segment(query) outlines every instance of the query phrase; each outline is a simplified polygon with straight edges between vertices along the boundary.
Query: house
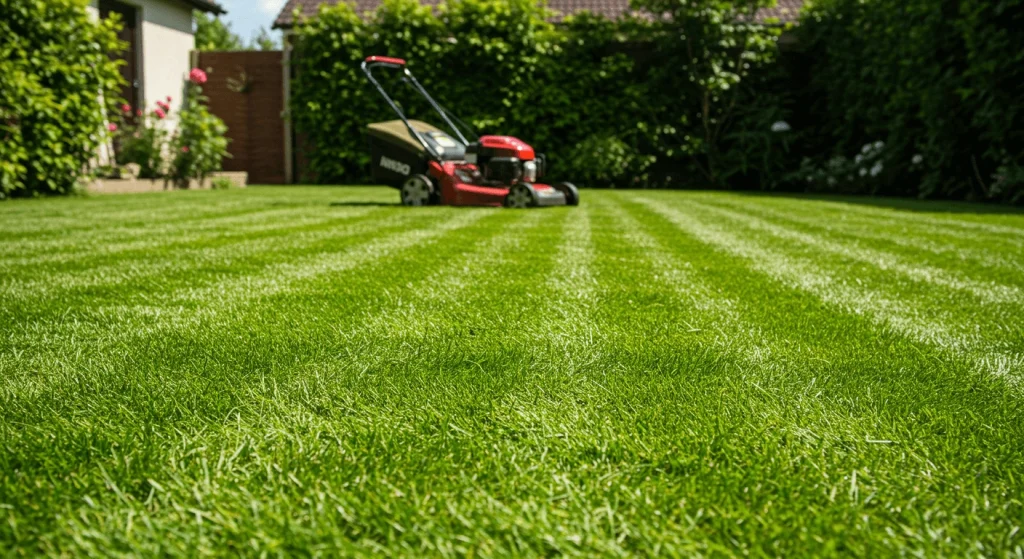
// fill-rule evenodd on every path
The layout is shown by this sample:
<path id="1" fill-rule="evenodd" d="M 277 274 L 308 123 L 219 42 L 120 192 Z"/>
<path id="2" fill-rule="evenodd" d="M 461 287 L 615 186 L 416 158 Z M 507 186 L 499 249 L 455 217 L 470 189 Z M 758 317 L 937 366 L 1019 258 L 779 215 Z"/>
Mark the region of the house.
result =
<path id="1" fill-rule="evenodd" d="M 193 9 L 217 15 L 227 12 L 213 0 L 92 0 L 88 9 L 95 17 L 106 18 L 118 13 L 124 24 L 119 36 L 128 46 L 125 52 L 119 55 L 126 63 L 120 68 L 126 82 L 121 95 L 136 109 L 153 108 L 156 102 L 172 96 L 175 104 L 180 103 L 183 96 L 185 80 L 191 68 L 192 53 L 195 48 Z"/>
<path id="2" fill-rule="evenodd" d="M 616 19 L 630 12 L 629 0 L 548 0 L 548 8 L 563 16 L 586 11 L 612 19 Z M 298 9 L 299 17 L 314 17 L 321 4 L 335 5 L 347 0 L 288 0 L 274 24 L 274 29 L 290 30 L 295 24 L 294 15 Z M 778 0 L 776 7 L 763 9 L 758 12 L 757 19 L 764 22 L 775 21 L 782 23 L 792 23 L 796 21 L 805 0 Z M 356 11 L 361 14 L 375 11 L 382 4 L 382 0 L 355 0 Z M 437 5 L 442 0 L 420 0 L 423 5 Z"/>

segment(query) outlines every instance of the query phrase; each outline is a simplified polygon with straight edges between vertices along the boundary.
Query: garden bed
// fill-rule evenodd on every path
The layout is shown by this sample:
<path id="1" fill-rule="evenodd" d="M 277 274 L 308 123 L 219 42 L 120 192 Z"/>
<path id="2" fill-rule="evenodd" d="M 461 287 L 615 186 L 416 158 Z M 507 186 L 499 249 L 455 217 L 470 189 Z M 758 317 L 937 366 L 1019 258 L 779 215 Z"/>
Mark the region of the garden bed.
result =
<path id="1" fill-rule="evenodd" d="M 98 179 L 86 187 L 87 192 L 94 194 L 122 194 L 152 192 L 178 189 L 168 182 L 161 180 L 139 179 Z M 216 172 L 202 182 L 192 180 L 188 189 L 200 190 L 213 188 L 214 181 L 219 178 L 224 178 L 230 181 L 232 188 L 246 188 L 248 180 L 248 172 Z"/>

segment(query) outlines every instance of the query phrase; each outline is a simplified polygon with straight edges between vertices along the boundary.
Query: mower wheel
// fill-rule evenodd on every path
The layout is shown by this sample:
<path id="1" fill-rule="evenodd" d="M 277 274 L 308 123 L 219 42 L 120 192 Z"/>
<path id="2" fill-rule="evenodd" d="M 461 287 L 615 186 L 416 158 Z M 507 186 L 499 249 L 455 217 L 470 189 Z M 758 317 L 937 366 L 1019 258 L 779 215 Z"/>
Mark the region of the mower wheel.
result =
<path id="1" fill-rule="evenodd" d="M 400 190 L 402 204 L 406 206 L 422 206 L 437 204 L 437 193 L 433 182 L 427 175 L 411 175 L 403 184 Z"/>
<path id="2" fill-rule="evenodd" d="M 505 198 L 504 203 L 505 207 L 519 209 L 532 207 L 537 205 L 537 196 L 535 191 L 531 185 L 521 182 L 512 186 Z"/>
<path id="3" fill-rule="evenodd" d="M 562 182 L 553 185 L 553 188 L 563 193 L 566 199 L 566 205 L 571 206 L 579 206 L 579 195 L 578 188 L 570 182 Z"/>

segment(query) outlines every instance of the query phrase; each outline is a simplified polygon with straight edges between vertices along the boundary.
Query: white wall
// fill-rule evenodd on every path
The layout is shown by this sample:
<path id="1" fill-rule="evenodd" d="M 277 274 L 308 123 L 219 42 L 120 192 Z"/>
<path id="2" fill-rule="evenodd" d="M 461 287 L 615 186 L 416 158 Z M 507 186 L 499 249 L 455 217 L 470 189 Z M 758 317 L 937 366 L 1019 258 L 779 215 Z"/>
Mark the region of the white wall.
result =
<path id="1" fill-rule="evenodd" d="M 184 82 L 191 68 L 190 58 L 195 46 L 193 27 L 192 8 L 184 2 L 176 0 L 136 0 L 141 7 L 143 23 L 142 27 L 143 93 L 147 108 L 153 108 L 155 102 L 170 96 L 174 98 L 173 107 L 179 107 L 184 93 Z"/>
<path id="2" fill-rule="evenodd" d="M 140 67 L 142 78 L 142 95 L 146 110 L 154 110 L 156 102 L 170 96 L 174 99 L 172 106 L 176 111 L 180 106 L 184 91 L 184 83 L 191 68 L 191 53 L 195 47 L 193 28 L 192 8 L 186 3 L 178 0 L 121 0 L 126 4 L 139 7 L 141 20 Z M 98 14 L 98 0 L 92 0 L 89 9 L 93 14 Z"/>

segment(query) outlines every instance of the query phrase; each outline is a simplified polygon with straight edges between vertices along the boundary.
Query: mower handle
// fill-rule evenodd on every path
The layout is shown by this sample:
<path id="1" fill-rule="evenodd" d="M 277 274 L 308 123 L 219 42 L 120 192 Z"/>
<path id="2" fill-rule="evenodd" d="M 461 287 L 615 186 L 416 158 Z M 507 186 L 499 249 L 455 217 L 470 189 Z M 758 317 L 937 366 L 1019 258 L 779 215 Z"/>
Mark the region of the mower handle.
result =
<path id="1" fill-rule="evenodd" d="M 361 63 L 361 68 L 369 80 L 383 97 L 387 103 L 403 122 L 413 137 L 417 139 L 427 152 L 432 154 L 436 160 L 441 161 L 441 154 L 434 151 L 419 132 L 410 124 L 404 113 L 387 92 L 375 78 L 372 73 L 372 68 L 380 66 L 401 70 L 404 75 L 404 79 L 408 80 L 416 91 L 422 95 L 463 143 L 469 145 L 468 141 L 457 126 L 453 123 L 445 111 L 421 85 L 405 65 L 405 59 L 381 56 L 369 56 Z"/>
<path id="2" fill-rule="evenodd" d="M 380 56 L 373 55 L 375 56 L 369 56 L 364 60 L 364 64 L 385 65 L 396 67 L 403 67 L 407 64 L 404 59 L 392 57 Z"/>

